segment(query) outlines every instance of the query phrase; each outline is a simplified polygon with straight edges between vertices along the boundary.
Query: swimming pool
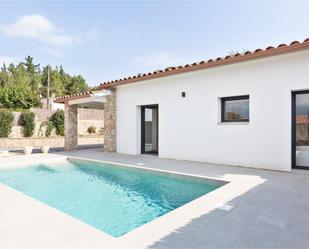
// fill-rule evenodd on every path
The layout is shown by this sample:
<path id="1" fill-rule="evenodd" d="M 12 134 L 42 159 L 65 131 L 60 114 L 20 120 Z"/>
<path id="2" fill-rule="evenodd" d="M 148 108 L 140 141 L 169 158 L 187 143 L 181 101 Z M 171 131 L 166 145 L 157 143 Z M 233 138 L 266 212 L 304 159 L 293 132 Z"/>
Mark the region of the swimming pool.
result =
<path id="1" fill-rule="evenodd" d="M 28 195 L 113 236 L 118 237 L 171 211 L 195 199 L 212 191 L 225 184 L 225 182 L 161 172 L 140 169 L 108 163 L 102 163 L 73 159 L 64 162 L 37 164 L 19 168 L 4 168 L 0 170 L 0 182 Z"/>

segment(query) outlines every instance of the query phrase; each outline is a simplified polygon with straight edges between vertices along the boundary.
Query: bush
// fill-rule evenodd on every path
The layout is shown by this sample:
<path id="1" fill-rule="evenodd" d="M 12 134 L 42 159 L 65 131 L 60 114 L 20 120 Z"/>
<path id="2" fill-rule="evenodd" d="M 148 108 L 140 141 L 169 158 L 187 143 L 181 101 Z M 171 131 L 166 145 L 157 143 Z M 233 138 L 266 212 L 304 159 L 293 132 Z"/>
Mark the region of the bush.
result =
<path id="1" fill-rule="evenodd" d="M 11 132 L 13 124 L 14 116 L 12 112 L 7 110 L 0 110 L 0 137 L 8 137 Z"/>
<path id="2" fill-rule="evenodd" d="M 30 137 L 34 134 L 35 124 L 35 113 L 26 111 L 21 114 L 21 124 L 23 127 L 23 133 L 25 137 Z"/>
<path id="3" fill-rule="evenodd" d="M 62 110 L 57 110 L 50 118 L 50 120 L 52 124 L 55 128 L 56 134 L 62 136 L 64 136 L 64 111 Z"/>
<path id="4" fill-rule="evenodd" d="M 87 130 L 88 133 L 91 134 L 96 133 L 96 127 L 94 126 L 89 126 Z"/>
<path id="5" fill-rule="evenodd" d="M 1 88 L 0 91 L 0 108 L 15 109 L 28 109 L 32 107 L 40 107 L 41 103 L 39 98 L 29 87 L 23 86 L 6 86 L 8 87 Z"/>
<path id="6" fill-rule="evenodd" d="M 47 121 L 46 124 L 46 128 L 45 135 L 46 137 L 50 137 L 53 129 L 54 127 L 51 121 Z"/>

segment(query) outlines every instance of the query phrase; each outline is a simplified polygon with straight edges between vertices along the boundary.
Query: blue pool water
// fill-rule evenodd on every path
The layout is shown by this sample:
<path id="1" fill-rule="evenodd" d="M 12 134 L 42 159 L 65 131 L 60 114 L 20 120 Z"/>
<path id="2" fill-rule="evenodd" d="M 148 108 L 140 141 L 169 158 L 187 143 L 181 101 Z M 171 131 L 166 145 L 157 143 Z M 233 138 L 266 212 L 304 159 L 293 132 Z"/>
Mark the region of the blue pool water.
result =
<path id="1" fill-rule="evenodd" d="M 221 182 L 211 182 L 201 179 L 190 177 L 184 177 L 171 174 L 165 174 L 142 170 L 116 166 L 111 164 L 73 160 L 70 161 L 46 165 L 46 164 L 31 165 L 23 168 L 7 169 L 0 170 L 0 182 L 28 195 L 57 209 L 105 232 L 115 237 L 120 236 L 201 196 L 223 185 Z"/>

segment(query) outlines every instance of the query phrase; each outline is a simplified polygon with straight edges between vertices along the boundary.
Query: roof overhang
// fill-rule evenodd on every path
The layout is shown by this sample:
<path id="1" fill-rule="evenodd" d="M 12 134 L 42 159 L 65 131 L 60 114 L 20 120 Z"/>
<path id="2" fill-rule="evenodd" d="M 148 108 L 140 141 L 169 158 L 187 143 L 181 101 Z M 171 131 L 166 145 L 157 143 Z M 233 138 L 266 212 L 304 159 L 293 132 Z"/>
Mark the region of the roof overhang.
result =
<path id="1" fill-rule="evenodd" d="M 53 102 L 60 103 L 71 105 L 77 105 L 81 107 L 85 107 L 95 109 L 102 109 L 104 104 L 107 100 L 107 96 L 111 94 L 111 90 L 102 90 L 104 91 L 94 92 L 89 92 L 81 93 L 73 95 L 63 96 L 58 98 Z"/>

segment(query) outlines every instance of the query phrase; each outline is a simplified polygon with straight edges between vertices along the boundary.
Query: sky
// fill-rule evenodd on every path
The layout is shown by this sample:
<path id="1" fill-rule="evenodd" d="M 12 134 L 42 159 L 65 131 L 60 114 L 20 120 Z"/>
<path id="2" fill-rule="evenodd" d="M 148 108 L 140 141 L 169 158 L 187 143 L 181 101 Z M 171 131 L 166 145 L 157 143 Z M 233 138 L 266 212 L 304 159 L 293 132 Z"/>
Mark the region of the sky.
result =
<path id="1" fill-rule="evenodd" d="M 62 65 L 67 72 L 76 75 L 80 74 L 86 79 L 89 85 L 96 86 L 103 82 L 164 68 L 168 66 L 175 66 L 227 55 L 232 51 L 252 50 L 282 43 L 288 43 L 295 40 L 301 41 L 309 37 L 309 1 L 166 1 L 13 1 L 0 1 L 0 63 L 18 63 L 29 54 L 42 65 Z"/>

